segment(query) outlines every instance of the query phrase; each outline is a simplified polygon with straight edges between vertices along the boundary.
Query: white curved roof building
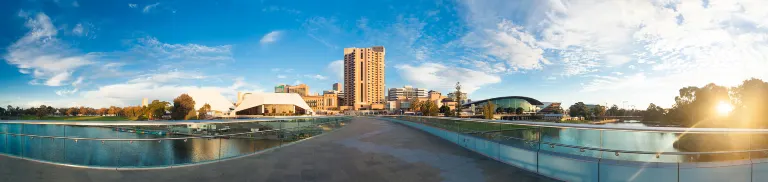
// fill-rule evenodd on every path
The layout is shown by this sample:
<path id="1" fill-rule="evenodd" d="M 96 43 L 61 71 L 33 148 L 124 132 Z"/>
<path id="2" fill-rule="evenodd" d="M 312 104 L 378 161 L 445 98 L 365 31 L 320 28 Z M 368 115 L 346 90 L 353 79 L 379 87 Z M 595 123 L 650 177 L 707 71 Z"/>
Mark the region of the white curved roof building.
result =
<path id="1" fill-rule="evenodd" d="M 243 99 L 236 107 L 234 111 L 238 115 L 262 115 L 272 113 L 290 113 L 309 114 L 313 114 L 314 112 L 308 104 L 303 100 L 301 96 L 295 93 L 245 93 Z"/>
<path id="2" fill-rule="evenodd" d="M 204 106 L 207 102 L 211 107 L 211 110 L 220 112 L 225 113 L 229 112 L 234 105 L 231 101 L 227 99 L 218 91 L 211 89 L 198 89 L 196 90 L 192 90 L 187 93 L 190 97 L 192 97 L 195 102 L 195 110 L 197 110 Z"/>

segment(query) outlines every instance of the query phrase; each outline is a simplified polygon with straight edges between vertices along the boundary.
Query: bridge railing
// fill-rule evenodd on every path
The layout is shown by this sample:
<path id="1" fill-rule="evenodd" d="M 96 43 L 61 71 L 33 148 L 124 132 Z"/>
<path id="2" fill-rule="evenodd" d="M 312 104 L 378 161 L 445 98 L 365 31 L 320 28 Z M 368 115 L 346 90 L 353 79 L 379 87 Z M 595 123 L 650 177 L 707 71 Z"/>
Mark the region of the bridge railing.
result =
<path id="1" fill-rule="evenodd" d="M 0 155 L 46 163 L 60 164 L 77 167 L 126 169 L 127 168 L 165 168 L 208 163 L 245 156 L 288 145 L 294 142 L 329 132 L 342 127 L 350 121 L 350 117 L 287 117 L 279 118 L 236 120 L 140 122 L 129 121 L 121 122 L 113 122 L 25 121 L 16 121 L 0 122 Z"/>
<path id="2" fill-rule="evenodd" d="M 471 150 L 502 162 L 546 176 L 566 181 L 768 181 L 768 130 L 762 129 L 694 128 L 621 126 L 617 125 L 593 125 L 519 121 L 509 121 L 436 117 L 398 116 L 382 118 L 420 129 Z"/>

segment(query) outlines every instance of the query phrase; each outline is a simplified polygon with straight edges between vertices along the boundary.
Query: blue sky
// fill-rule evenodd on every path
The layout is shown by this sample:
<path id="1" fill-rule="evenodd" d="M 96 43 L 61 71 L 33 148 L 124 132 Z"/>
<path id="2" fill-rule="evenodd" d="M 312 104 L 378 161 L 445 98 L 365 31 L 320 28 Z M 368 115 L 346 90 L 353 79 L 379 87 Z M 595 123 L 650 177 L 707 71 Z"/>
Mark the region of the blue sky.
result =
<path id="1" fill-rule="evenodd" d="M 138 105 L 142 97 L 167 100 L 191 90 L 210 90 L 219 92 L 233 100 L 236 91 L 271 91 L 275 84 L 307 83 L 315 93 L 330 89 L 332 83 L 341 81 L 341 61 L 344 47 L 367 47 L 381 45 L 386 47 L 386 83 L 388 88 L 409 85 L 446 92 L 450 91 L 458 80 L 473 99 L 513 95 L 529 96 L 544 101 L 559 101 L 569 104 L 580 101 L 597 104 L 633 105 L 644 109 L 651 102 L 667 107 L 672 105 L 678 89 L 685 86 L 700 86 L 712 82 L 732 87 L 748 77 L 766 78 L 768 64 L 768 14 L 758 7 L 768 7 L 768 2 L 757 0 L 729 1 L 679 1 L 671 0 L 643 1 L 621 0 L 604 1 L 568 0 L 409 1 L 405 0 L 357 1 L 173 1 L 20 0 L 0 2 L 0 44 L 3 48 L 0 67 L 0 104 L 30 106 L 43 104 L 61 107 L 82 105 L 96 107 Z"/>

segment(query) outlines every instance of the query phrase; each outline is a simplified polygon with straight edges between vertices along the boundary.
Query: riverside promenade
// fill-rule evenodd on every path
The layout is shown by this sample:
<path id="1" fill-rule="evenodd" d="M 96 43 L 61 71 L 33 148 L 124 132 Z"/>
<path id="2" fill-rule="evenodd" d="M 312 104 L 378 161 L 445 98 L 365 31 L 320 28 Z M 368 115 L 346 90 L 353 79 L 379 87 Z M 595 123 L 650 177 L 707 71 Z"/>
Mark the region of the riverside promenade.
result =
<path id="1" fill-rule="evenodd" d="M 437 137 L 403 125 L 369 118 L 354 118 L 349 125 L 334 132 L 315 137 L 292 145 L 245 157 L 200 165 L 162 169 L 112 170 L 79 168 L 39 163 L 0 155 L 0 181 L 39 182 L 47 181 L 72 182 L 107 181 L 111 182 L 156 181 L 364 181 L 368 182 L 383 181 L 452 181 L 456 182 L 473 181 L 553 181 L 548 178 L 513 167 L 467 150 Z"/>

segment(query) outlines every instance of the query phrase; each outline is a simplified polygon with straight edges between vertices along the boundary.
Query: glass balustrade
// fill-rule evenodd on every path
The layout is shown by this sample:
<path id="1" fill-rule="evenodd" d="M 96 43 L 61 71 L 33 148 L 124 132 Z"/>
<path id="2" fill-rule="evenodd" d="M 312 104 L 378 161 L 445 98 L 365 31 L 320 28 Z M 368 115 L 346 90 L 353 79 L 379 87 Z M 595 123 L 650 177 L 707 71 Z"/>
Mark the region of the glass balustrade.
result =
<path id="1" fill-rule="evenodd" d="M 768 181 L 768 130 L 762 129 L 687 128 L 661 127 L 636 128 L 615 126 L 568 124 L 539 122 L 492 120 L 438 117 L 402 116 L 379 117 L 380 118 L 417 128 L 478 153 L 513 166 L 546 176 L 565 181 Z"/>
<path id="2" fill-rule="evenodd" d="M 94 167 L 119 168 L 139 168 L 168 167 L 218 161 L 258 153 L 339 129 L 350 121 L 351 117 L 302 117 L 298 118 L 274 118 L 242 120 L 182 121 L 150 122 L 81 122 L 69 124 L 64 122 L 38 122 L 8 121 L 0 122 L 0 155 L 60 164 Z"/>

